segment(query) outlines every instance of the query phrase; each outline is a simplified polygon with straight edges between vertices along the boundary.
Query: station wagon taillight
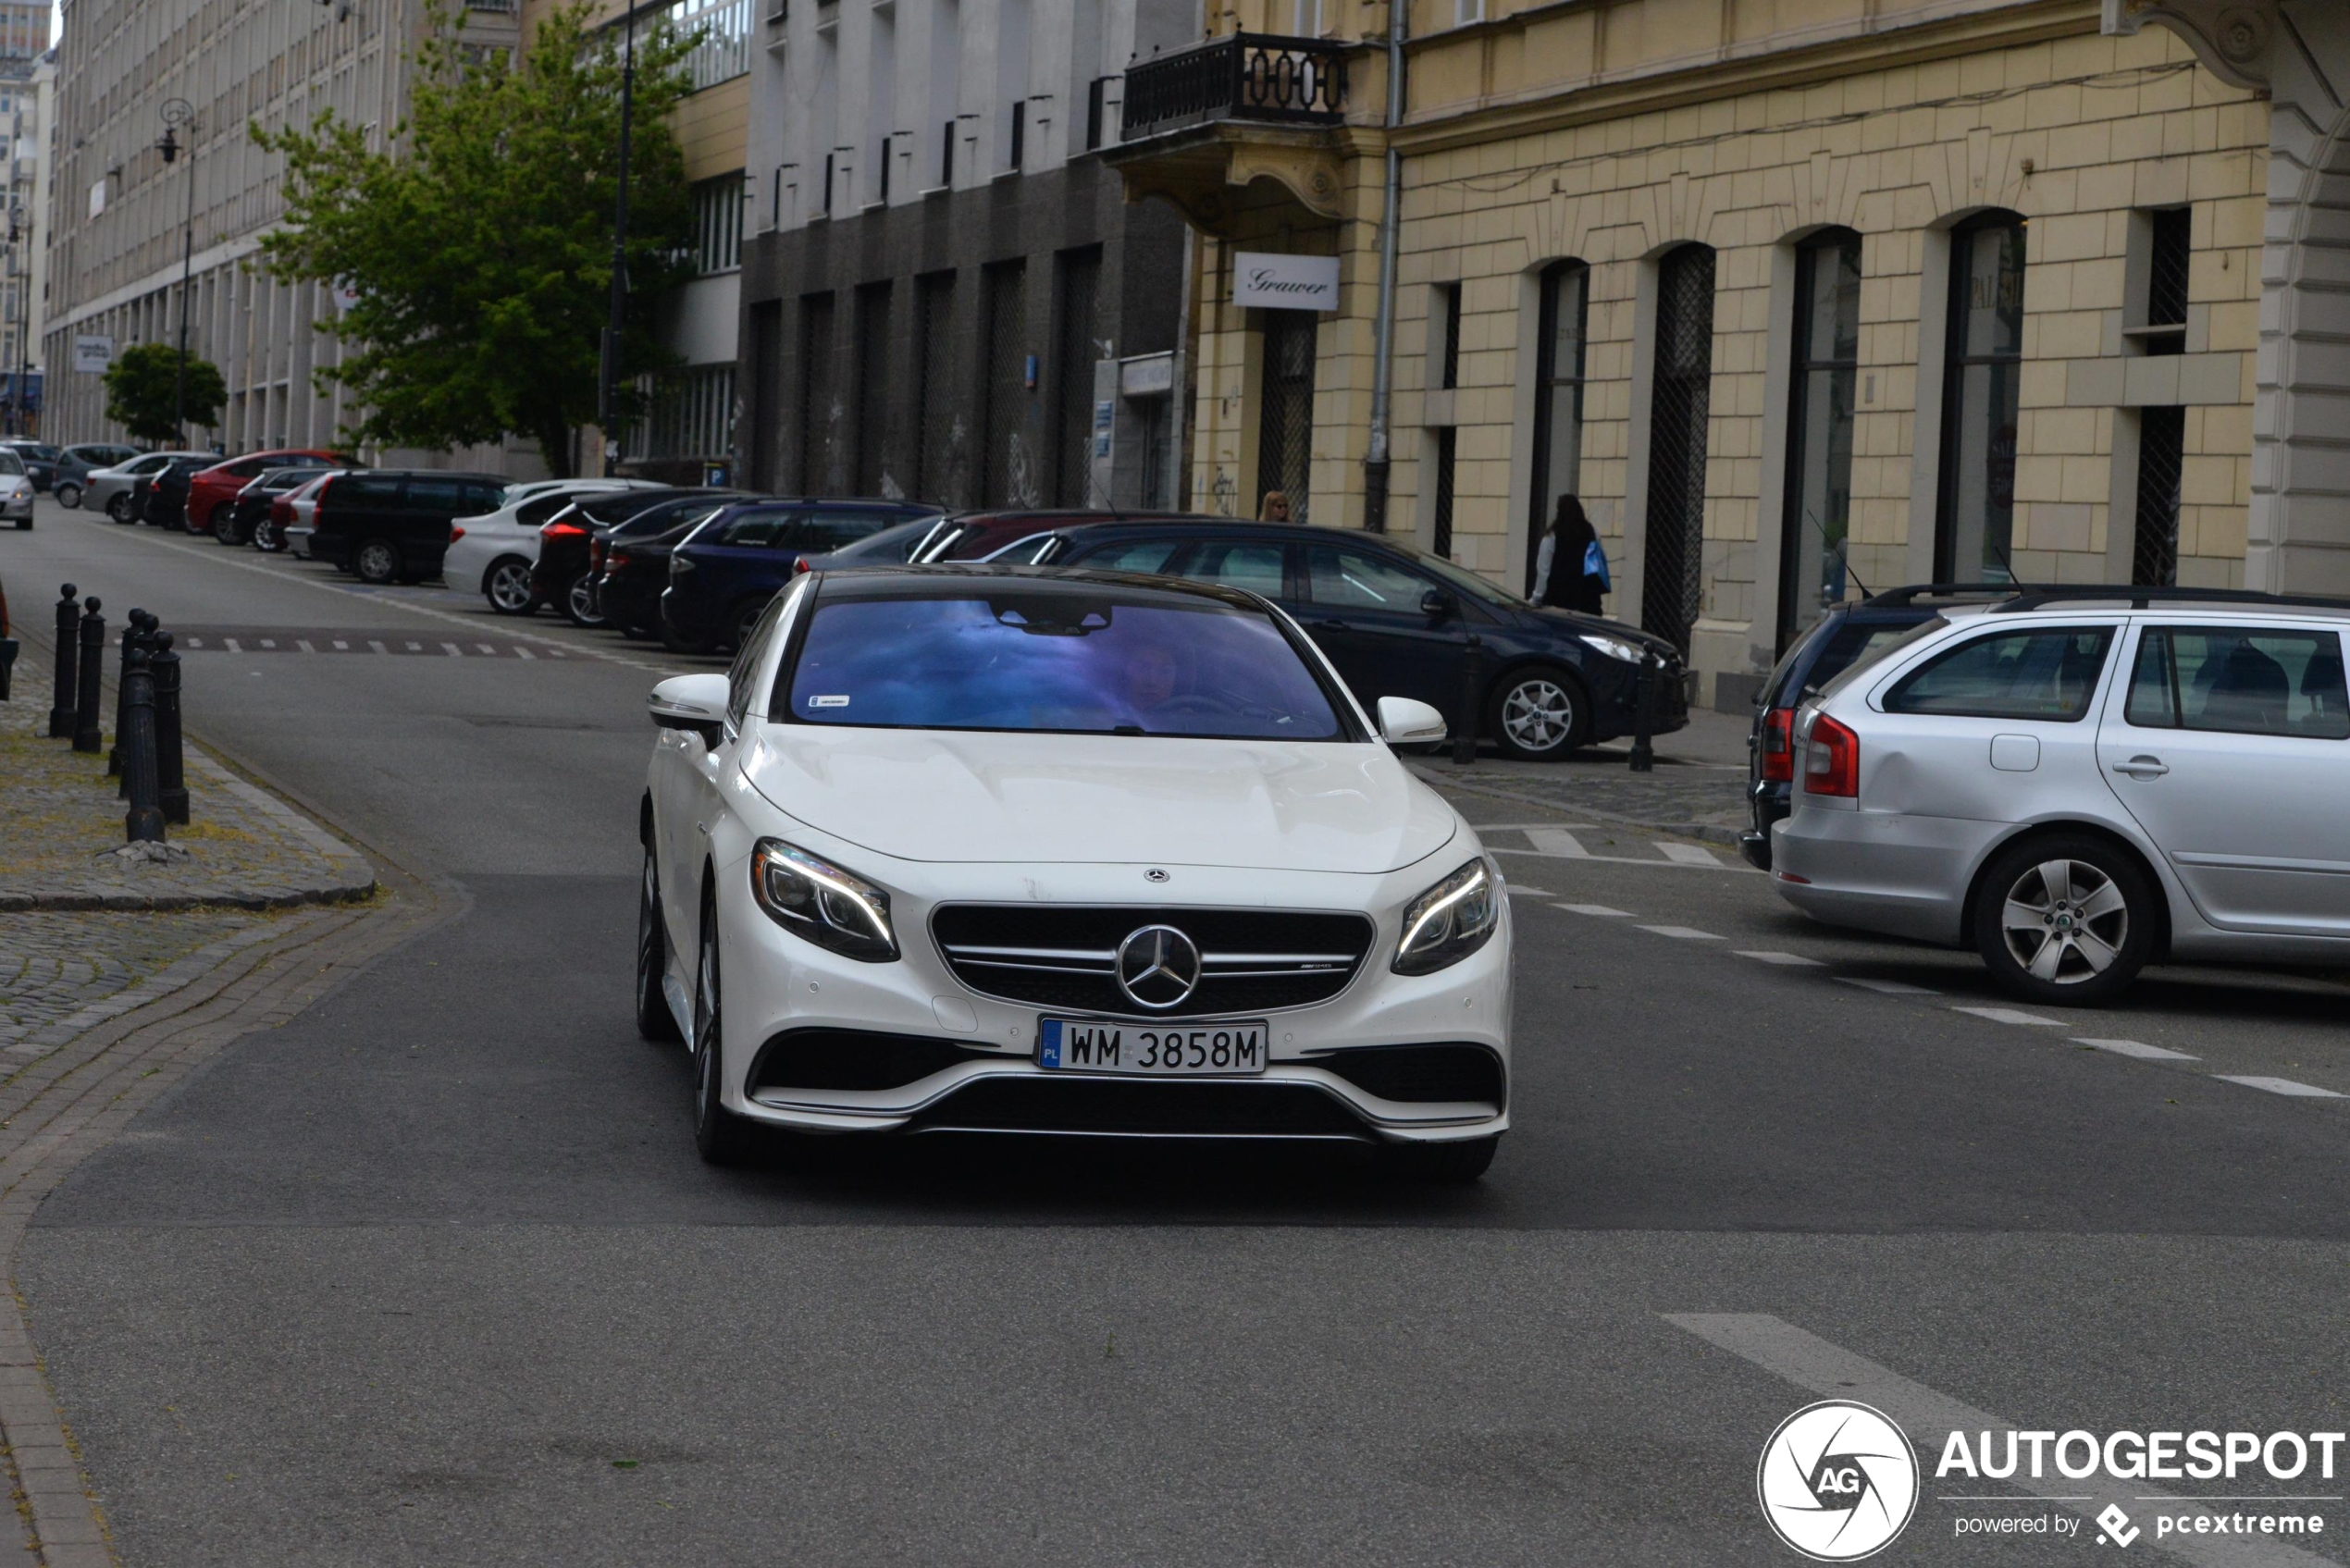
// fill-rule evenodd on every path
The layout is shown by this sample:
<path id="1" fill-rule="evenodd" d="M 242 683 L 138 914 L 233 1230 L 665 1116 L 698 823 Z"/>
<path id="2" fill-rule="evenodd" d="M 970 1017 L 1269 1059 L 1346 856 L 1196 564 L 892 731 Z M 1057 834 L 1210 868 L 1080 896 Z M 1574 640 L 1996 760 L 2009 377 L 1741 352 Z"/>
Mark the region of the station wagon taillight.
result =
<path id="1" fill-rule="evenodd" d="M 1774 708 L 1765 710 L 1762 719 L 1759 754 L 1760 777 L 1766 782 L 1787 783 L 1793 778 L 1792 709 Z"/>
<path id="2" fill-rule="evenodd" d="M 1858 797 L 1859 736 L 1846 725 L 1824 714 L 1816 715 L 1811 728 L 1806 753 L 1804 790 L 1810 794 L 1849 798 Z"/>

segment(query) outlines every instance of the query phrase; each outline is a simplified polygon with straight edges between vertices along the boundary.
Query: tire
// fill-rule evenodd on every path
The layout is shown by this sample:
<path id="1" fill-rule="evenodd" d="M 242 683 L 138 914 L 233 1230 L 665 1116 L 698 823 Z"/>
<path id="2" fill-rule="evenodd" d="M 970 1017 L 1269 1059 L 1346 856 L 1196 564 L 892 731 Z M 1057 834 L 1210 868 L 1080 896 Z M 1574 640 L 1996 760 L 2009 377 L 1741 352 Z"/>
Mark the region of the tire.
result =
<path id="1" fill-rule="evenodd" d="M 235 521 L 235 510 L 234 505 L 224 503 L 214 506 L 210 515 L 208 530 L 218 544 L 227 547 L 234 547 L 243 542 L 238 536 Z"/>
<path id="2" fill-rule="evenodd" d="M 391 542 L 379 538 L 371 538 L 360 542 L 352 552 L 351 568 L 363 581 L 377 585 L 390 584 L 402 576 L 402 569 L 400 551 Z"/>
<path id="3" fill-rule="evenodd" d="M 663 994 L 662 982 L 670 948 L 661 907 L 658 868 L 650 845 L 645 846 L 640 895 L 635 1001 L 637 1025 L 643 1040 L 657 1043 L 677 1043 L 684 1039 Z"/>
<path id="4" fill-rule="evenodd" d="M 274 523 L 266 515 L 256 520 L 250 541 L 254 548 L 265 553 L 282 553 L 288 546 L 277 532 Z"/>
<path id="5" fill-rule="evenodd" d="M 1591 732 L 1590 701 L 1579 677 L 1556 666 L 1533 666 L 1513 672 L 1496 683 L 1488 700 L 1484 734 L 1496 741 L 1503 756 L 1521 760 L 1558 761 L 1589 743 Z"/>
<path id="6" fill-rule="evenodd" d="M 693 1039 L 694 1131 L 697 1149 L 705 1163 L 721 1166 L 741 1163 L 750 1153 L 751 1127 L 724 1105 L 722 1089 L 724 1075 L 724 1017 L 714 900 L 706 891 L 703 899 L 696 977 Z"/>
<path id="7" fill-rule="evenodd" d="M 2115 996 L 2131 983 L 2153 952 L 2160 907 L 2158 890 L 2134 858 L 2109 841 L 2083 833 L 2052 833 L 2013 843 L 1995 856 L 1981 877 L 1973 919 L 1975 942 L 1997 985 L 2018 999 L 2051 1006 L 2097 1006 Z"/>
<path id="8" fill-rule="evenodd" d="M 53 491 L 54 498 L 62 506 L 69 510 L 79 510 L 82 496 L 82 488 L 77 484 L 68 482 L 57 485 Z"/>
<path id="9" fill-rule="evenodd" d="M 583 572 L 572 581 L 564 592 L 561 603 L 565 617 L 577 626 L 592 629 L 601 627 L 605 623 L 605 618 L 592 608 L 590 574 Z"/>
<path id="10" fill-rule="evenodd" d="M 489 608 L 497 614 L 511 616 L 528 616 L 537 612 L 538 602 L 532 586 L 532 568 L 529 562 L 518 557 L 508 557 L 495 562 L 485 575 L 483 592 Z"/>
<path id="11" fill-rule="evenodd" d="M 748 640 L 759 618 L 764 611 L 770 600 L 755 599 L 747 600 L 737 607 L 728 644 L 729 652 L 738 652 Z"/>
<path id="12" fill-rule="evenodd" d="M 126 491 L 108 498 L 105 509 L 106 514 L 111 521 L 118 525 L 129 525 L 135 521 L 130 512 L 130 498 Z"/>
<path id="13" fill-rule="evenodd" d="M 1465 1185 L 1478 1180 L 1487 1172 L 1498 1150 L 1499 1134 L 1464 1142 L 1389 1145 L 1380 1152 L 1384 1162 L 1396 1177 L 1433 1184 Z"/>

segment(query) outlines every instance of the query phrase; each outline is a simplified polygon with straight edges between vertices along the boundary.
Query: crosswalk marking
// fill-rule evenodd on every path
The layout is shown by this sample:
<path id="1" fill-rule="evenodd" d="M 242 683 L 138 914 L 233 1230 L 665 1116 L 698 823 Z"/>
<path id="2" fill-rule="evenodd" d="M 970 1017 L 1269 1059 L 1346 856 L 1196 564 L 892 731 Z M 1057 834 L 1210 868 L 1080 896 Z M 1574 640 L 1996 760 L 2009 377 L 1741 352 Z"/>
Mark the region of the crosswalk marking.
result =
<path id="1" fill-rule="evenodd" d="M 517 658 L 523 660 L 533 660 L 536 656 L 528 648 L 518 645 L 515 649 Z"/>
<path id="2" fill-rule="evenodd" d="M 1823 967 L 1821 961 L 1787 952 L 1772 950 L 1738 950 L 1736 955 L 1767 964 L 1787 967 Z"/>
<path id="3" fill-rule="evenodd" d="M 1672 939 L 1692 941 L 1718 941 L 1723 939 L 1719 935 L 1690 927 L 1676 925 L 1641 925 L 1638 929 Z"/>
<path id="4" fill-rule="evenodd" d="M 224 639 L 227 650 L 232 653 L 242 652 L 239 640 L 232 637 Z"/>
<path id="5" fill-rule="evenodd" d="M 388 654 L 388 649 L 384 642 L 379 640 L 370 640 L 368 647 L 377 654 Z"/>
<path id="6" fill-rule="evenodd" d="M 315 648 L 308 639 L 297 639 L 297 647 L 303 653 L 315 653 Z"/>
<path id="7" fill-rule="evenodd" d="M 2213 1075 L 2222 1080 L 2278 1094 L 2297 1097 L 2345 1097 L 2336 1092 L 2282 1078 L 2250 1075 Z"/>
<path id="8" fill-rule="evenodd" d="M 1574 834 L 1563 829 L 1552 827 L 1536 827 L 1524 830 L 1535 849 L 1545 854 L 1572 858 L 1589 858 L 1589 853 Z"/>
<path id="9" fill-rule="evenodd" d="M 1664 841 L 1651 841 L 1653 846 L 1667 859 L 1682 864 L 1718 867 L 1721 863 L 1717 858 L 1701 846 Z"/>
<path id="10" fill-rule="evenodd" d="M 2061 1020 L 2009 1007 L 1952 1005 L 1952 1010 L 2000 1023 L 2011 1025 L 2061 1027 Z"/>
<path id="11" fill-rule="evenodd" d="M 1630 918 L 1631 912 L 1602 905 L 1580 903 L 1560 903 L 1556 907 L 1569 911 L 1598 918 Z"/>
<path id="12" fill-rule="evenodd" d="M 2193 1061 L 2200 1058 L 2181 1052 L 2154 1046 L 2130 1039 L 2074 1037 L 2073 1043 L 2140 1059 Z"/>

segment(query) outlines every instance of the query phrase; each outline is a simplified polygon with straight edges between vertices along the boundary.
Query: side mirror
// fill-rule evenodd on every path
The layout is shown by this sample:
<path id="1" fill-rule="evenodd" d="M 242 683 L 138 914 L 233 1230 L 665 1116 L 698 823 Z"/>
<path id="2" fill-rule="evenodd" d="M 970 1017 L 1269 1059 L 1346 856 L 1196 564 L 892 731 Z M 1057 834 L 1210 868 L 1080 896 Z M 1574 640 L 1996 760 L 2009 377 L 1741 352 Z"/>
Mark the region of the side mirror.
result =
<path id="1" fill-rule="evenodd" d="M 1446 738 L 1447 725 L 1443 715 L 1429 704 L 1414 699 L 1391 696 L 1378 698 L 1376 711 L 1382 738 L 1391 746 L 1440 743 Z"/>
<path id="2" fill-rule="evenodd" d="M 1424 614 L 1432 620 L 1443 620 L 1458 613 L 1458 603 L 1453 595 L 1441 588 L 1430 587 L 1424 592 L 1420 601 L 1420 607 Z"/>
<path id="3" fill-rule="evenodd" d="M 701 737 L 706 747 L 713 749 L 720 744 L 730 693 L 728 677 L 722 673 L 696 673 L 672 677 L 655 685 L 648 700 L 649 712 L 657 727 L 695 733 Z"/>

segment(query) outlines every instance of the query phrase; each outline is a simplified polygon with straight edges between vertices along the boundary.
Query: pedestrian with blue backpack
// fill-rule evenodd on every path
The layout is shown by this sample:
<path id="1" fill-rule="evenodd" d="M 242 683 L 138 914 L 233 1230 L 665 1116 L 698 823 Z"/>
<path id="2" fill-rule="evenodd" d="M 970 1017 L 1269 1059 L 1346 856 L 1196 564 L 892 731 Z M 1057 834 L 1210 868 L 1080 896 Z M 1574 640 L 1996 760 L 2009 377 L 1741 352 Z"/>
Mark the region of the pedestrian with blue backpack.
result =
<path id="1" fill-rule="evenodd" d="M 1598 614 L 1602 610 L 1602 596 L 1613 586 L 1605 556 L 1578 497 L 1560 495 L 1554 516 L 1540 546 L 1531 599 L 1536 604 Z"/>

